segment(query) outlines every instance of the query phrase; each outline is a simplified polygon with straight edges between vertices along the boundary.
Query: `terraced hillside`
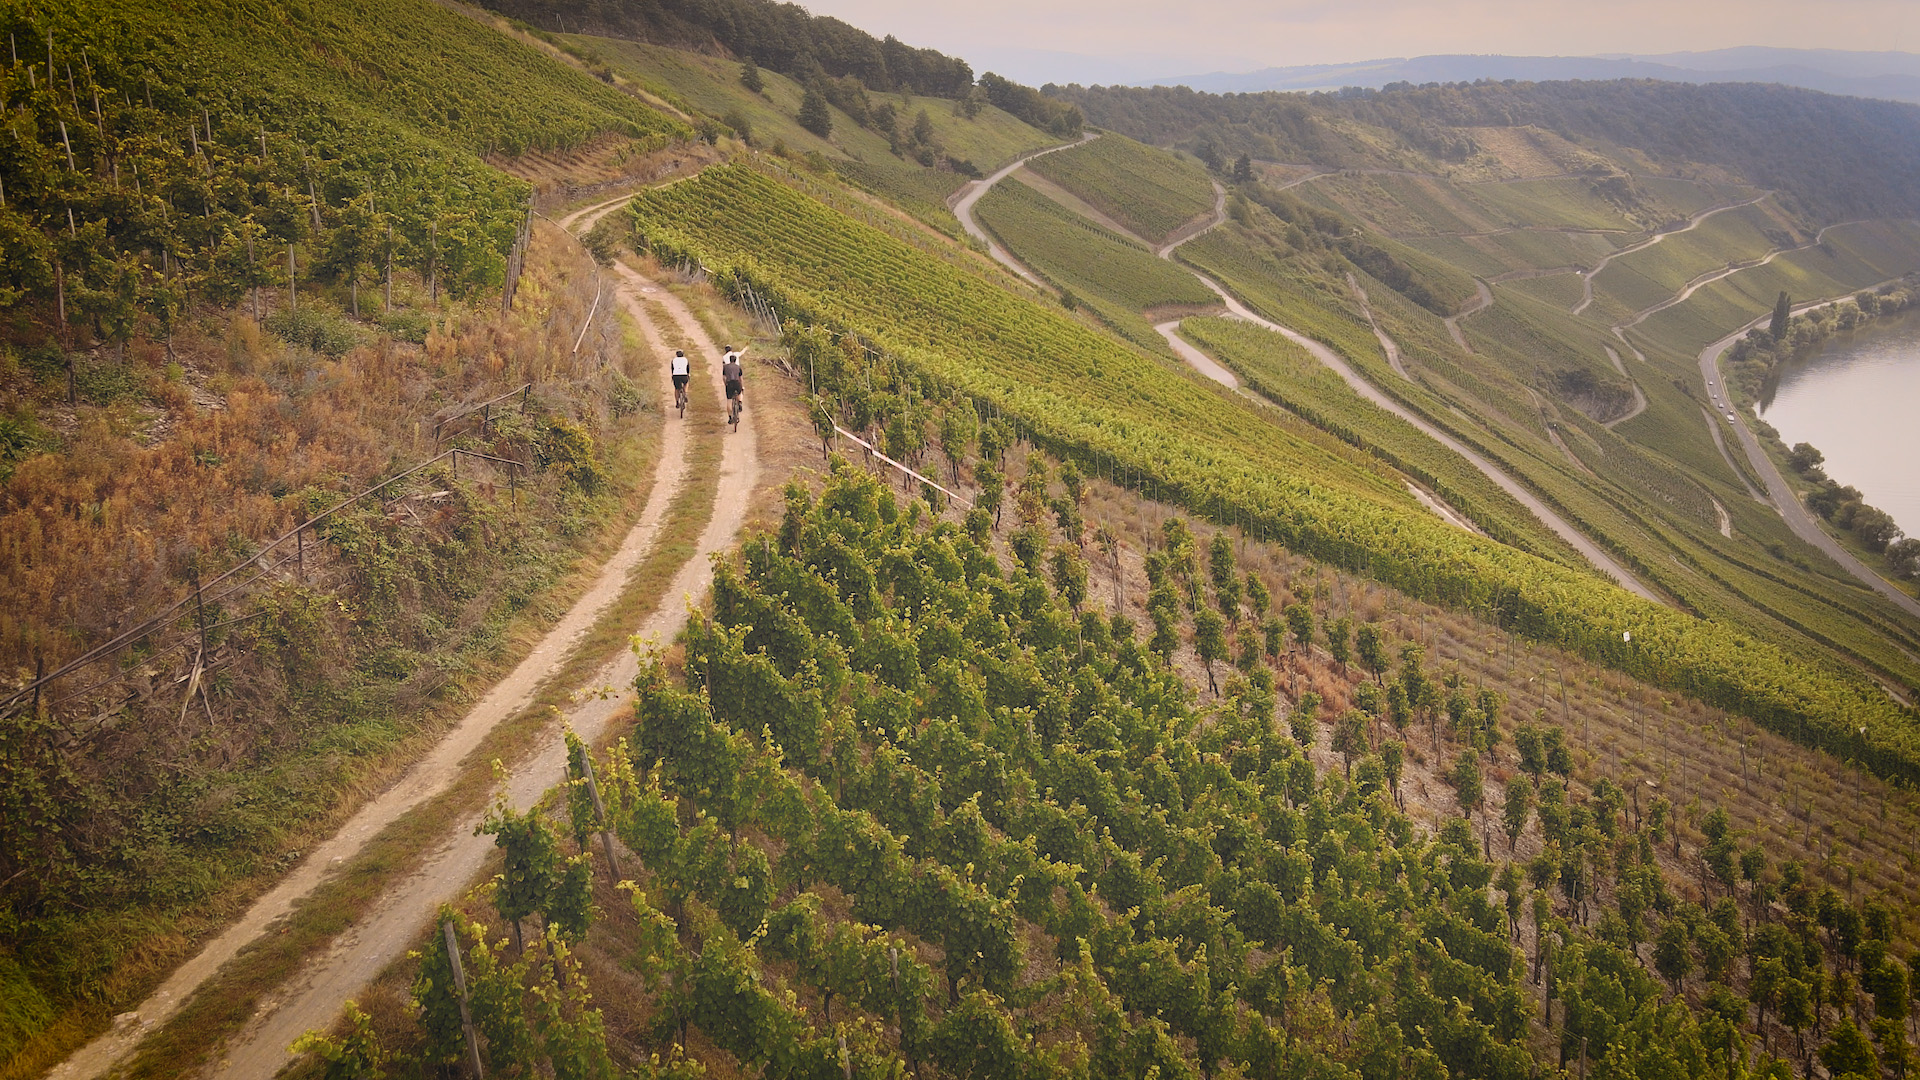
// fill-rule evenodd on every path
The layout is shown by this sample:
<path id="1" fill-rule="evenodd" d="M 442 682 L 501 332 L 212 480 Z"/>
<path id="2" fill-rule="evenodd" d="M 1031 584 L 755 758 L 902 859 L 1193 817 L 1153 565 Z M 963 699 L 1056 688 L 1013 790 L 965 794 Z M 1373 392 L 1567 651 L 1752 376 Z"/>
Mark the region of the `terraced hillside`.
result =
<path id="1" fill-rule="evenodd" d="M 1804 662 L 1725 623 L 1702 620 L 1637 599 L 1591 577 L 1450 528 L 1422 512 L 1385 476 L 1339 460 L 1306 440 L 1277 438 L 1261 414 L 1045 309 L 990 288 L 964 270 L 833 212 L 764 175 L 736 164 L 636 198 L 633 212 L 638 239 L 665 261 L 698 260 L 728 289 L 749 285 L 787 317 L 851 336 L 945 395 L 958 392 L 988 412 L 1014 419 L 1037 440 L 1083 459 L 1089 469 L 1152 489 L 1338 565 L 1356 567 L 1407 590 L 1460 606 L 1493 610 L 1524 632 L 1599 655 L 1892 771 L 1920 773 L 1915 731 L 1898 708 L 1860 679 Z M 821 380 L 856 414 L 867 391 L 860 369 L 845 367 Z M 1078 366 L 1064 382 L 1057 357 L 1076 357 Z"/>
<path id="2" fill-rule="evenodd" d="M 1367 373 L 1374 385 L 1500 463 L 1688 610 L 1734 623 L 1788 647 L 1811 645 L 1864 667 L 1911 701 L 1920 617 L 1801 541 L 1778 515 L 1751 500 L 1752 468 L 1722 452 L 1718 423 L 1701 420 L 1711 398 L 1691 354 L 1767 309 L 1771 295 L 1840 296 L 1920 268 L 1920 249 L 1899 219 L 1823 223 L 1805 218 L 1806 188 L 1790 197 L 1739 183 L 1737 176 L 1659 175 L 1636 150 L 1605 138 L 1569 141 L 1530 129 L 1463 127 L 1454 131 L 1463 157 L 1437 153 L 1430 130 L 1414 139 L 1407 116 L 1436 95 L 1381 96 L 1371 117 L 1344 104 L 1301 101 L 1256 123 L 1248 103 L 1159 91 L 1089 94 L 1065 95 L 1135 134 L 1160 130 L 1147 117 L 1184 115 L 1204 132 L 1215 119 L 1241 124 L 1207 151 L 1217 158 L 1258 129 L 1294 142 L 1305 159 L 1236 189 L 1232 219 L 1179 252 L 1262 313 L 1321 339 Z M 1350 285 L 1324 263 L 1328 248 L 1344 256 L 1358 278 Z M 1337 142 L 1372 157 L 1359 162 L 1330 148 Z"/>
<path id="3" fill-rule="evenodd" d="M 1123 138 L 1102 138 L 1072 149 L 1036 159 L 1030 167 L 1155 245 L 1164 243 L 1183 226 L 1196 222 L 1212 208 L 1213 199 L 1205 172 L 1191 161 L 1160 153 Z"/>

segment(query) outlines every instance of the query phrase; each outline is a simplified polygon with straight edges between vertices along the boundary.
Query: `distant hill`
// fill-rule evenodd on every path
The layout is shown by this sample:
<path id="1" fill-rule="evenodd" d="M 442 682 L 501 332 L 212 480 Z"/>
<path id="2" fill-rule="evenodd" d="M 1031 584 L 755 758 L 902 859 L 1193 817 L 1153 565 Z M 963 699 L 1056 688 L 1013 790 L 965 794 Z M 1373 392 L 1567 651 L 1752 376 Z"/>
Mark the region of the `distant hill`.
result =
<path id="1" fill-rule="evenodd" d="M 1910 216 L 1920 204 L 1920 111 L 1912 104 L 1831 96 L 1793 87 L 1744 83 L 1689 84 L 1642 79 L 1602 81 L 1499 81 L 1418 86 L 1399 81 L 1386 90 L 1357 89 L 1333 93 L 1201 93 L 1183 86 L 1050 88 L 1058 97 L 1079 106 L 1088 122 L 1157 145 L 1216 154 L 1314 165 L 1326 169 L 1387 168 L 1440 173 L 1466 166 L 1480 152 L 1484 129 L 1534 127 L 1580 144 L 1636 148 L 1649 172 L 1715 166 L 1752 185 L 1779 191 L 1819 222 L 1867 216 Z M 1393 133 L 1387 140 L 1356 137 L 1354 123 Z"/>
<path id="2" fill-rule="evenodd" d="M 1370 60 L 1351 63 L 1273 67 L 1246 73 L 1214 73 L 1141 80 L 1141 85 L 1180 86 L 1216 93 L 1323 90 L 1351 87 L 1381 88 L 1397 83 L 1470 82 L 1483 79 L 1537 81 L 1647 79 L 1698 84 L 1728 82 L 1772 83 L 1845 95 L 1920 103 L 1920 55 L 1896 52 L 1862 52 L 1744 47 L 1721 50 L 1658 55 L 1560 56 L 1440 55 Z"/>

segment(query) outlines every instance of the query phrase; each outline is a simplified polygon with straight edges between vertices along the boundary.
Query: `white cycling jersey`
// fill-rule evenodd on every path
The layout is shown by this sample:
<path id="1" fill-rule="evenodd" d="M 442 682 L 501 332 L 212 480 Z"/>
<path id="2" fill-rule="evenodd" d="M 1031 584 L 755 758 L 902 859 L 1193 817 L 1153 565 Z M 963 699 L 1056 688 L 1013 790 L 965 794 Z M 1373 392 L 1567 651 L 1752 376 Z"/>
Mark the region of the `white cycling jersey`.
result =
<path id="1" fill-rule="evenodd" d="M 671 362 L 671 374 L 678 375 L 690 375 L 690 359 L 683 355 L 676 355 Z"/>

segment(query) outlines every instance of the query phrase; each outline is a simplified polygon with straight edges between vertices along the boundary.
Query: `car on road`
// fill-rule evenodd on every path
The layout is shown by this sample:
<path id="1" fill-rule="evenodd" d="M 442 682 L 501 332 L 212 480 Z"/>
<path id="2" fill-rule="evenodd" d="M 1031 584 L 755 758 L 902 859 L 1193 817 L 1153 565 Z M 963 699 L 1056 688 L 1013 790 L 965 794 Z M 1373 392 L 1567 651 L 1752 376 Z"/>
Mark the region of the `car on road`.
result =
<path id="1" fill-rule="evenodd" d="M 1725 414 L 1726 421 L 1735 422 L 1735 414 L 1730 411 Z"/>

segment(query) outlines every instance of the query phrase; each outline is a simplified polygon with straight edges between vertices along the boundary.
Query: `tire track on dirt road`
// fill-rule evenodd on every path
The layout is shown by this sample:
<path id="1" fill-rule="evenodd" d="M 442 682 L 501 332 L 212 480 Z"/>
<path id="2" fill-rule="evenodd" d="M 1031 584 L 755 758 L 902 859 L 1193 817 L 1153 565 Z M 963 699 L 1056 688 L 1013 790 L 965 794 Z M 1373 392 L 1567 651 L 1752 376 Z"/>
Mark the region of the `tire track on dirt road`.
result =
<path id="1" fill-rule="evenodd" d="M 467 759 L 498 725 L 523 712 L 623 589 L 629 575 L 653 549 L 671 505 L 686 483 L 688 433 L 684 424 L 666 423 L 652 486 L 641 514 L 589 588 L 516 667 L 489 690 L 417 764 L 314 849 L 286 876 L 107 1032 L 71 1055 L 48 1075 L 61 1080 L 102 1076 L 137 1050 L 146 1037 L 164 1026 L 247 945 L 261 939 L 338 870 L 352 862 L 387 825 L 446 791 L 471 767 Z M 470 836 L 477 818 L 461 822 L 408 878 L 404 879 L 326 953 L 309 961 L 295 983 L 263 1002 L 257 1015 L 229 1047 L 218 1075 L 269 1076 L 288 1060 L 287 1048 L 304 1030 L 329 1024 L 344 1002 L 413 941 L 438 901 L 465 887 L 491 847 L 491 839 Z M 732 499 L 724 490 L 700 543 L 700 555 L 688 561 L 673 586 L 693 592 L 707 552 L 729 543 L 744 517 L 745 500 L 758 472 L 751 420 L 742 419 L 744 439 L 730 440 L 723 456 L 722 476 L 735 482 Z M 559 774 L 558 751 L 552 749 L 513 771 L 509 794 L 522 806 L 543 792 Z M 630 312 L 643 319 L 633 292 L 654 290 L 691 339 L 712 344 L 676 297 L 641 280 L 616 285 Z M 602 726 L 621 708 L 618 702 L 590 700 L 569 718 L 583 734 Z M 685 613 L 667 604 L 640 629 L 665 641 Z M 634 659 L 626 653 L 595 675 L 594 686 L 631 682 Z M 603 214 L 624 199 L 589 208 Z M 672 392 L 662 366 L 662 398 Z M 559 745 L 549 732 L 541 737 L 550 748 Z"/>
<path id="2" fill-rule="evenodd" d="M 393 890 L 327 954 L 310 966 L 271 1011 L 259 1018 L 230 1046 L 212 1075 L 217 1080 L 239 1080 L 272 1075 L 292 1059 L 287 1047 L 305 1030 L 328 1025 L 347 1001 L 415 943 L 440 903 L 452 899 L 474 882 L 495 848 L 491 837 L 472 834 L 481 817 L 477 813 L 456 824 L 424 866 Z M 697 603 L 710 585 L 709 557 L 737 541 L 759 473 L 756 431 L 751 412 L 743 414 L 737 433 L 725 435 L 716 500 L 694 554 L 686 560 L 652 612 L 634 632 L 643 643 L 665 646 L 684 626 L 689 605 Z M 625 266 L 616 264 L 617 295 L 658 355 L 666 352 L 665 336 L 642 301 L 664 306 L 678 332 L 710 359 L 707 375 L 719 390 L 718 348 L 678 296 Z M 566 722 L 588 743 L 596 742 L 614 719 L 632 707 L 628 688 L 639 671 L 640 658 L 629 650 L 604 667 L 586 688 L 613 687 L 619 693 L 593 696 L 567 713 Z M 565 775 L 565 752 L 556 724 L 537 738 L 538 752 L 511 771 L 504 786 L 510 803 L 521 810 L 534 804 Z M 650 540 L 657 535 L 669 501 L 649 499 Z M 684 451 L 675 461 L 671 490 L 677 494 L 687 481 Z M 692 436 L 684 422 L 669 420 L 668 432 L 679 431 L 682 451 Z M 661 365 L 661 401 L 671 397 L 671 386 Z"/>

